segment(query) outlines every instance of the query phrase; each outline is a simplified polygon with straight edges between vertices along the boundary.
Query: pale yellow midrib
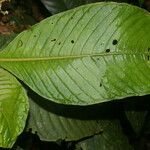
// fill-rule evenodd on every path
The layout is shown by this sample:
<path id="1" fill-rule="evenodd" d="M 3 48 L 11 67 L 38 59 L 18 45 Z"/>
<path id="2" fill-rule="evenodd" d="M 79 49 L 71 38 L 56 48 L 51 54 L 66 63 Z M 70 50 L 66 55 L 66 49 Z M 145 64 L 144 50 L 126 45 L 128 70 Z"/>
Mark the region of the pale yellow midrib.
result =
<path id="1" fill-rule="evenodd" d="M 108 53 L 104 52 L 106 53 L 92 54 L 85 54 L 79 55 L 61 56 L 57 56 L 41 57 L 36 57 L 20 58 L 1 58 L 1 55 L 0 58 L 0 62 L 23 62 L 28 61 L 26 62 L 31 61 L 42 61 L 53 60 L 57 60 L 70 59 L 74 59 L 88 57 L 95 57 L 104 56 L 119 55 L 150 55 L 148 52 L 140 53 L 124 53 L 112 52 Z"/>

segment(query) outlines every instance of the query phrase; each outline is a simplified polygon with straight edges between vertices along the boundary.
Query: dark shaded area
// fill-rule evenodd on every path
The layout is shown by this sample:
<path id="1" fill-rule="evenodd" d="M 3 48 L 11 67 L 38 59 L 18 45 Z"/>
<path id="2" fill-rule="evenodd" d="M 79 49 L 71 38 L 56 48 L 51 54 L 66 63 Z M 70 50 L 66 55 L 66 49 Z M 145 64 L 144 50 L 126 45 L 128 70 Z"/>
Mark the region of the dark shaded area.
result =
<path id="1" fill-rule="evenodd" d="M 117 114 L 119 114 L 120 111 L 129 110 L 134 110 L 139 111 L 148 110 L 150 107 L 150 103 L 149 98 L 150 100 L 150 95 L 133 97 L 126 98 L 122 100 L 115 100 L 108 102 L 104 102 L 100 104 L 91 105 L 85 106 L 67 105 L 59 104 L 46 99 L 45 99 L 29 89 L 26 85 L 23 85 L 27 88 L 29 97 L 46 110 L 56 114 L 65 116 L 66 117 L 82 119 L 89 119 L 87 120 L 94 119 L 102 119 L 106 118 L 107 119 L 111 119 L 116 118 Z"/>
<path id="2" fill-rule="evenodd" d="M 149 11 L 150 11 L 150 0 L 144 0 L 144 4 L 142 6 L 143 8 Z"/>
<path id="3" fill-rule="evenodd" d="M 117 113 L 118 109 L 115 107 L 117 107 L 114 103 L 114 102 L 98 104 L 86 106 L 80 106 L 70 105 L 66 105 L 55 103 L 49 100 L 47 100 L 43 98 L 37 94 L 33 92 L 29 91 L 29 97 L 31 97 L 31 99 L 35 101 L 35 102 L 46 110 L 61 116 L 64 116 L 70 118 L 87 119 L 85 120 L 96 119 L 100 119 L 98 118 L 106 119 L 104 118 L 109 119 L 114 118 Z"/>

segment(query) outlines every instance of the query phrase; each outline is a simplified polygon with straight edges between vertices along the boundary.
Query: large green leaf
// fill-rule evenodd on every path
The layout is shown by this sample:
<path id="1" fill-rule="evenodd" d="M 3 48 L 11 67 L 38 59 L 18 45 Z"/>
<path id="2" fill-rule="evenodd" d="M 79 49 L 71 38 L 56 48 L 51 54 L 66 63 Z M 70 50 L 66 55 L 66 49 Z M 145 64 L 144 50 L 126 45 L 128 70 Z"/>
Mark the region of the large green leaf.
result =
<path id="1" fill-rule="evenodd" d="M 66 116 L 65 115 L 65 109 L 68 109 L 69 115 L 71 115 L 72 114 L 70 110 L 71 109 L 67 107 L 65 108 L 61 108 L 56 106 L 52 106 L 52 104 L 48 104 L 44 103 L 44 100 L 30 100 L 30 113 L 29 118 L 27 124 L 27 131 L 30 127 L 34 133 L 36 130 L 41 140 L 48 141 L 56 141 L 59 139 L 66 140 L 64 141 L 69 141 L 78 140 L 84 137 L 87 137 L 96 134 L 100 133 L 102 131 L 101 127 L 101 123 L 100 120 L 90 120 L 90 118 L 83 119 L 80 118 L 84 116 L 84 115 L 80 113 L 80 116 L 75 116 L 79 118 L 74 118 L 70 116 Z M 58 108 L 61 113 L 62 114 L 55 114 L 59 112 L 57 111 L 54 114 L 53 110 L 54 108 L 56 111 Z"/>
<path id="2" fill-rule="evenodd" d="M 23 131 L 25 124 L 28 112 L 29 107 L 28 103 L 28 99 L 25 91 L 21 85 L 11 74 L 6 71 L 2 69 L 0 69 L 0 147 L 4 147 L 9 148 L 13 145 L 18 135 Z"/>
<path id="3" fill-rule="evenodd" d="M 128 140 L 126 136 L 123 133 L 120 126 L 119 122 L 116 120 L 113 120 L 109 121 L 104 121 L 103 123 L 104 129 L 103 127 L 103 132 L 99 135 L 94 136 L 94 137 L 81 142 L 77 145 L 77 150 L 109 150 L 133 150 L 132 146 L 130 145 Z"/>
<path id="4" fill-rule="evenodd" d="M 62 13 L 53 16 L 32 27 L 32 28 L 18 35 L 16 39 L 11 42 L 0 54 L 0 65 L 11 72 L 26 83 L 31 88 L 39 94 L 46 98 L 58 103 L 79 105 L 83 105 L 99 103 L 131 96 L 150 94 L 150 41 L 149 43 L 150 35 L 150 14 L 147 12 L 137 7 L 126 4 L 110 3 L 96 3 L 84 6 Z"/>

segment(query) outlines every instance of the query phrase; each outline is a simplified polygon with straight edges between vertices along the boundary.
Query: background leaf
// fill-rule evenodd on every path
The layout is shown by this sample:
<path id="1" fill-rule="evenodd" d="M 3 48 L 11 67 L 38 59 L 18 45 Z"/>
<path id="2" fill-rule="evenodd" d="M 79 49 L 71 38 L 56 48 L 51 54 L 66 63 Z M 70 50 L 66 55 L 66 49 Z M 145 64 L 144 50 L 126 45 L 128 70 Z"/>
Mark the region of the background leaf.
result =
<path id="1" fill-rule="evenodd" d="M 18 35 L 16 39 L 11 42 L 0 54 L 0 65 L 11 72 L 28 85 L 32 89 L 44 97 L 58 103 L 80 105 L 85 105 L 99 103 L 131 96 L 136 96 L 145 95 L 150 93 L 150 78 L 148 75 L 150 72 L 150 62 L 149 58 L 150 48 L 149 37 L 150 17 L 149 13 L 137 7 L 126 4 L 110 3 L 96 3 L 77 8 L 51 17 L 34 26 L 30 29 Z"/>
<path id="2" fill-rule="evenodd" d="M 112 121 L 107 121 L 103 122 L 103 132 L 99 135 L 94 136 L 94 137 L 81 142 L 77 145 L 77 150 L 81 150 L 79 149 L 86 150 L 118 150 L 133 150 L 132 146 L 130 145 L 128 140 L 124 135 L 120 126 L 119 122 L 116 120 L 110 120 Z"/>
<path id="3" fill-rule="evenodd" d="M 100 113 L 94 113 L 94 111 L 99 110 L 97 109 L 102 107 L 96 107 L 92 109 L 88 108 L 72 107 L 70 109 L 69 105 L 68 107 L 62 105 L 58 105 L 48 102 L 43 99 L 39 99 L 38 97 L 33 96 L 31 101 L 31 98 L 30 101 L 30 113 L 29 118 L 27 124 L 27 130 L 31 128 L 34 133 L 36 130 L 41 140 L 48 141 L 55 141 L 59 140 L 72 141 L 78 140 L 82 138 L 91 136 L 95 134 L 99 134 L 102 130 L 101 125 L 101 120 L 97 119 L 95 119 L 95 117 L 99 117 Z M 92 115 L 91 112 L 93 112 L 93 117 L 89 116 Z M 102 114 L 102 109 L 101 112 Z"/>
<path id="4" fill-rule="evenodd" d="M 130 127 L 132 131 L 129 132 L 127 131 L 129 135 L 133 134 L 132 137 L 137 138 L 141 137 L 143 134 L 144 125 L 146 121 L 146 116 L 148 115 L 148 111 L 150 107 L 150 100 L 149 102 L 150 95 L 145 95 L 147 96 L 137 97 L 132 97 L 125 100 L 127 101 L 121 102 L 124 104 L 120 105 L 119 109 L 122 111 L 124 111 L 124 116 L 129 124 L 130 124 Z M 120 118 L 121 119 L 122 119 L 121 115 Z M 128 130 L 127 128 L 126 130 Z"/>
<path id="5" fill-rule="evenodd" d="M 1 68 L 0 69 L 0 147 L 11 148 L 16 140 L 17 136 L 23 131 L 25 125 L 29 107 L 28 103 L 28 99 L 25 91 L 19 82 L 9 73 Z"/>

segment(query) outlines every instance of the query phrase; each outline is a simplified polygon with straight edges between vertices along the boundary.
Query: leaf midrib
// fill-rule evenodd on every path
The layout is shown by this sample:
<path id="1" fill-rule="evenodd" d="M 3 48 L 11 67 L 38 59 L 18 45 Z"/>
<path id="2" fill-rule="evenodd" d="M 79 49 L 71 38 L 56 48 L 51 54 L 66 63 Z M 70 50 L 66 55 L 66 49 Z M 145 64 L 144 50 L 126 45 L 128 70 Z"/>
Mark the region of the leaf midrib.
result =
<path id="1" fill-rule="evenodd" d="M 55 60 L 71 59 L 73 59 L 88 57 L 97 57 L 101 56 L 101 57 L 105 56 L 122 55 L 131 55 L 129 56 L 134 55 L 132 56 L 139 55 L 137 56 L 141 55 L 145 55 L 149 56 L 150 54 L 149 52 L 137 53 L 127 53 L 123 52 L 125 53 L 117 52 L 103 52 L 105 53 L 92 54 L 88 54 L 76 55 L 56 56 L 40 57 L 31 57 L 21 58 L 15 57 L 17 58 L 13 58 L 9 57 L 11 58 L 6 57 L 8 58 L 3 57 L 5 58 L 0 57 L 0 62 L 21 62 L 36 61 L 40 61 Z"/>

